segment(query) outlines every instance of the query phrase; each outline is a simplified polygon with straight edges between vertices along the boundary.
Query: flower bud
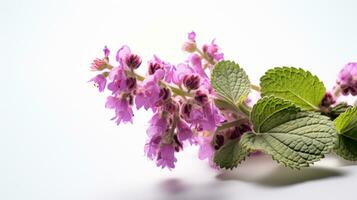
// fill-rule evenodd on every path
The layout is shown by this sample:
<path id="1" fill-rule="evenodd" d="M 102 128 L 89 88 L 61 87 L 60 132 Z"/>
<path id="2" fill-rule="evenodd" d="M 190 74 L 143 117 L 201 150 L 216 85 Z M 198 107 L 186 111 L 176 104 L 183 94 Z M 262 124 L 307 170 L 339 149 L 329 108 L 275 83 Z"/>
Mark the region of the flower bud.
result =
<path id="1" fill-rule="evenodd" d="M 104 70 L 107 66 L 107 63 L 102 59 L 98 59 L 98 58 L 94 60 L 93 59 L 93 63 L 92 61 L 90 68 L 91 68 L 91 71 L 100 71 Z"/>
<path id="2" fill-rule="evenodd" d="M 182 50 L 186 52 L 191 53 L 195 52 L 197 47 L 195 42 L 189 41 L 187 42 L 185 42 L 182 47 Z"/>
<path id="3" fill-rule="evenodd" d="M 167 88 L 161 88 L 160 91 L 159 95 L 160 99 L 164 101 L 170 98 L 171 97 L 171 93 L 169 89 Z"/>
<path id="4" fill-rule="evenodd" d="M 137 84 L 136 78 L 130 77 L 129 76 L 126 80 L 126 84 L 128 89 L 131 90 L 135 89 Z"/>
<path id="5" fill-rule="evenodd" d="M 194 98 L 199 104 L 203 105 L 207 103 L 208 101 L 208 95 L 201 91 L 201 90 L 197 90 L 199 91 L 196 91 Z"/>
<path id="6" fill-rule="evenodd" d="M 185 75 L 185 77 L 183 79 L 183 83 L 185 87 L 189 90 L 194 90 L 199 88 L 200 82 L 200 77 L 197 75 Z"/>
<path id="7" fill-rule="evenodd" d="M 162 67 L 159 63 L 155 62 L 151 62 L 149 65 L 149 67 L 148 71 L 149 75 L 150 75 L 154 74 L 157 70 L 162 69 Z"/>
<path id="8" fill-rule="evenodd" d="M 184 119 L 189 119 L 190 117 L 190 116 L 192 109 L 192 104 L 188 103 L 184 103 L 181 108 L 181 114 Z"/>
<path id="9" fill-rule="evenodd" d="M 139 56 L 135 54 L 130 54 L 126 59 L 125 61 L 127 66 L 132 69 L 136 69 L 141 65 L 142 61 L 140 57 L 141 56 Z"/>
<path id="10" fill-rule="evenodd" d="M 220 135 L 216 135 L 215 138 L 214 144 L 215 142 L 214 146 L 215 150 L 217 150 L 221 147 L 223 146 L 224 142 L 224 136 Z"/>
<path id="11" fill-rule="evenodd" d="M 320 106 L 324 107 L 328 107 L 336 103 L 335 97 L 329 92 L 325 93 L 325 95 L 322 100 Z"/>

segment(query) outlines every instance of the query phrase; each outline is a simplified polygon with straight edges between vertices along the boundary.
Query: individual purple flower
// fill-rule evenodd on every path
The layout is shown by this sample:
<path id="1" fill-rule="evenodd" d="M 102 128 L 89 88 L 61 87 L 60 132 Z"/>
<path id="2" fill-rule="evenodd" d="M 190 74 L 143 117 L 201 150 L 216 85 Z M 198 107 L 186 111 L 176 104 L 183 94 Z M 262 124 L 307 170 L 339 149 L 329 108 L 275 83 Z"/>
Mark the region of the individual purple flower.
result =
<path id="1" fill-rule="evenodd" d="M 99 92 L 103 92 L 105 88 L 107 81 L 107 80 L 103 74 L 98 74 L 98 75 L 91 79 L 89 82 L 92 82 L 93 81 L 98 88 L 99 90 Z"/>
<path id="2" fill-rule="evenodd" d="M 183 85 L 189 90 L 195 90 L 199 88 L 200 84 L 200 76 L 196 74 L 186 74 L 183 79 Z"/>
<path id="3" fill-rule="evenodd" d="M 160 93 L 161 89 L 159 83 L 159 82 L 164 76 L 164 71 L 160 69 L 153 74 L 147 77 L 144 81 L 142 85 L 137 91 L 135 102 L 137 109 L 139 109 L 143 107 L 147 110 L 150 108 L 155 109 L 156 102 L 160 100 Z"/>
<path id="4" fill-rule="evenodd" d="M 168 127 L 168 123 L 166 119 L 159 113 L 156 113 L 151 119 L 149 122 L 150 126 L 147 130 L 147 133 L 149 137 L 149 141 L 145 144 L 145 152 L 149 159 L 153 160 L 157 157 L 162 137 L 167 131 Z"/>
<path id="5" fill-rule="evenodd" d="M 342 70 L 340 72 L 338 76 L 337 83 L 341 89 L 343 95 L 346 95 L 351 94 L 356 97 L 357 93 L 357 64 L 356 62 L 352 62 L 347 64 L 346 64 Z"/>
<path id="6" fill-rule="evenodd" d="M 208 77 L 204 70 L 202 66 L 202 58 L 197 54 L 192 54 L 191 56 L 190 54 L 189 61 L 193 68 L 195 72 L 199 74 L 201 77 L 209 79 L 208 78 Z"/>
<path id="7" fill-rule="evenodd" d="M 224 119 L 224 118 L 220 113 L 218 109 L 212 104 L 210 103 L 211 104 L 206 104 L 201 107 L 192 108 L 191 111 L 187 111 L 185 112 L 189 112 L 189 116 L 188 120 L 186 117 L 186 120 L 190 123 L 195 126 L 197 130 L 202 131 L 210 131 L 214 132 L 216 129 Z"/>
<path id="8" fill-rule="evenodd" d="M 196 34 L 193 30 L 192 32 L 188 33 L 188 39 L 193 42 L 196 42 Z"/>
<path id="9" fill-rule="evenodd" d="M 212 137 L 210 136 L 199 136 L 197 139 L 198 144 L 199 146 L 199 150 L 198 155 L 199 159 L 203 160 L 208 159 L 210 164 L 212 167 L 216 166 L 213 161 L 213 157 L 215 150 L 213 145 L 212 144 Z"/>
<path id="10" fill-rule="evenodd" d="M 181 85 L 185 76 L 196 72 L 188 65 L 183 63 L 181 63 L 177 65 L 176 69 L 173 74 L 172 82 L 178 85 Z"/>
<path id="11" fill-rule="evenodd" d="M 153 160 L 155 159 L 157 155 L 159 150 L 162 137 L 161 135 L 153 135 L 145 145 L 144 150 L 146 155 L 149 159 Z"/>
<path id="12" fill-rule="evenodd" d="M 182 142 L 186 140 L 190 140 L 193 136 L 193 134 L 192 130 L 184 120 L 180 119 L 179 120 L 177 124 L 177 131 L 178 139 L 181 143 Z"/>
<path id="13" fill-rule="evenodd" d="M 203 52 L 215 61 L 217 62 L 223 60 L 224 56 L 224 54 L 218 51 L 220 50 L 220 49 L 216 43 L 215 45 L 215 40 L 214 40 L 210 43 L 212 44 L 205 44 L 202 49 L 203 49 Z"/>
<path id="14" fill-rule="evenodd" d="M 175 157 L 174 152 L 175 154 L 175 149 L 172 145 L 168 144 L 165 144 L 161 146 L 158 153 L 157 162 L 157 166 L 162 168 L 167 167 L 170 169 L 174 168 L 175 167 L 175 163 L 177 160 Z"/>
<path id="15" fill-rule="evenodd" d="M 148 65 L 149 64 L 148 74 L 150 75 L 154 74 L 157 70 L 163 70 L 164 74 L 164 79 L 167 83 L 171 83 L 172 81 L 173 74 L 176 69 L 175 66 L 174 66 L 167 62 L 162 61 L 158 56 L 154 55 L 154 59 L 150 61 L 149 61 Z"/>
<path id="16" fill-rule="evenodd" d="M 118 94 L 126 90 L 127 88 L 127 78 L 124 70 L 123 67 L 120 66 L 115 68 L 110 72 L 109 77 L 109 79 L 113 81 L 108 84 L 108 88 L 111 92 L 112 90 L 112 94 Z"/>
<path id="17" fill-rule="evenodd" d="M 122 66 L 122 67 L 126 66 L 126 60 L 129 55 L 131 55 L 131 51 L 129 47 L 125 45 L 121 47 L 117 52 L 116 57 L 116 61 L 119 62 L 120 66 Z"/>
<path id="18" fill-rule="evenodd" d="M 130 105 L 129 104 L 128 100 L 125 98 L 119 98 L 111 96 L 107 97 L 106 108 L 113 109 L 115 109 L 115 117 L 112 118 L 112 120 L 116 120 L 116 122 L 118 125 L 122 122 L 125 123 L 130 122 L 132 123 L 133 112 Z"/>
<path id="19" fill-rule="evenodd" d="M 336 103 L 336 99 L 332 94 L 331 92 L 326 92 L 320 104 L 320 106 L 324 107 L 328 107 Z"/>
<path id="20" fill-rule="evenodd" d="M 149 122 L 150 126 L 147 130 L 147 133 L 149 137 L 152 137 L 156 135 L 161 135 L 165 134 L 168 128 L 168 124 L 167 119 L 164 118 L 161 114 L 162 113 L 156 113 L 151 119 Z"/>
<path id="21" fill-rule="evenodd" d="M 105 58 L 108 58 L 109 57 L 110 51 L 107 47 L 106 45 L 103 50 Z"/>

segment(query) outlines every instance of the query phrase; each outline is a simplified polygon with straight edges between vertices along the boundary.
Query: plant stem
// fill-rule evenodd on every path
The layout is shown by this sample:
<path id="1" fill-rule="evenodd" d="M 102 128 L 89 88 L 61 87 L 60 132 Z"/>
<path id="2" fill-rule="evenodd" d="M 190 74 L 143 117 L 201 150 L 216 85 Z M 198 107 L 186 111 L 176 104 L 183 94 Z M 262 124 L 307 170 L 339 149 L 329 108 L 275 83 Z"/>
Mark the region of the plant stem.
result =
<path id="1" fill-rule="evenodd" d="M 216 133 L 218 131 L 222 131 L 222 130 L 236 126 L 238 126 L 246 122 L 248 122 L 248 119 L 247 118 L 244 118 L 236 120 L 229 122 L 223 123 L 221 126 L 217 127 Z"/>
<path id="2" fill-rule="evenodd" d="M 248 117 L 249 117 L 251 112 L 251 108 L 248 106 L 243 102 L 244 103 L 240 103 L 238 106 L 238 107 L 240 110 L 241 111 Z"/>
<path id="3" fill-rule="evenodd" d="M 201 58 L 205 59 L 209 64 L 214 65 L 215 65 L 215 63 L 213 59 L 209 57 L 200 50 L 201 49 L 196 48 L 196 52 L 201 56 Z"/>
<path id="4" fill-rule="evenodd" d="M 250 87 L 252 87 L 250 88 L 258 92 L 261 92 L 261 90 L 260 86 L 252 84 L 251 85 Z"/>

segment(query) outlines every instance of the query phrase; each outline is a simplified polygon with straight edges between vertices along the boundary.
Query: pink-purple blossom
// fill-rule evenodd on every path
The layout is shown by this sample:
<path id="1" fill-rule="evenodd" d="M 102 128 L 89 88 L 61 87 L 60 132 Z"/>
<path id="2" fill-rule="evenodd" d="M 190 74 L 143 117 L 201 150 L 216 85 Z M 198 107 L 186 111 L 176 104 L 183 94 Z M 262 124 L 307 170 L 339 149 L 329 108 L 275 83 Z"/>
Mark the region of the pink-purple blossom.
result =
<path id="1" fill-rule="evenodd" d="M 97 75 L 90 80 L 90 82 L 94 82 L 97 87 L 98 87 L 99 91 L 99 92 L 103 92 L 105 88 L 107 81 L 107 80 L 103 74 L 99 74 Z"/>
<path id="2" fill-rule="evenodd" d="M 157 164 L 158 167 L 162 167 L 162 168 L 166 167 L 170 169 L 174 168 L 175 167 L 175 163 L 177 160 L 175 157 L 174 152 L 175 154 L 175 150 L 173 146 L 168 144 L 165 144 L 161 146 L 158 153 Z"/>
<path id="3" fill-rule="evenodd" d="M 126 98 L 119 98 L 111 96 L 110 95 L 107 99 L 106 106 L 107 108 L 116 110 L 115 111 L 115 115 L 112 119 L 112 120 L 116 120 L 116 122 L 118 125 L 122 122 L 125 123 L 130 122 L 132 123 L 133 112 L 131 106 L 129 105 L 130 99 L 129 100 Z"/>
<path id="4" fill-rule="evenodd" d="M 91 67 L 92 71 L 102 71 L 90 80 L 96 84 L 101 93 L 106 89 L 112 93 L 107 98 L 105 107 L 114 110 L 115 115 L 112 119 L 118 124 L 123 123 L 133 122 L 133 112 L 132 107 L 134 103 L 138 110 L 142 108 L 153 111 L 153 116 L 149 122 L 149 126 L 147 130 L 147 141 L 144 148 L 146 156 L 150 159 L 155 161 L 158 167 L 173 169 L 175 166 L 176 160 L 175 154 L 186 148 L 185 144 L 199 145 L 200 149 L 199 158 L 209 158 L 209 163 L 213 166 L 212 157 L 215 149 L 212 143 L 212 136 L 201 136 L 204 135 L 212 135 L 223 120 L 223 116 L 214 104 L 212 100 L 215 96 L 213 91 L 206 71 L 210 70 L 213 64 L 224 58 L 219 48 L 214 42 L 204 45 L 202 49 L 198 49 L 196 41 L 196 33 L 192 32 L 188 34 L 187 40 L 184 45 L 184 50 L 190 53 L 187 59 L 180 63 L 173 65 L 161 59 L 156 55 L 144 65 L 140 56 L 132 53 L 131 49 L 125 45 L 120 48 L 116 53 L 115 58 L 116 64 L 109 63 L 109 58 L 110 50 L 105 46 L 103 50 L 104 54 L 104 58 L 94 60 Z M 144 67 L 147 72 L 146 76 L 140 76 L 136 70 L 139 66 Z"/>
<path id="5" fill-rule="evenodd" d="M 355 62 L 349 62 L 351 63 L 346 64 L 342 70 L 340 72 L 338 76 L 337 83 L 341 89 L 343 95 L 347 95 L 350 94 L 354 96 L 356 96 L 357 94 L 357 63 Z"/>

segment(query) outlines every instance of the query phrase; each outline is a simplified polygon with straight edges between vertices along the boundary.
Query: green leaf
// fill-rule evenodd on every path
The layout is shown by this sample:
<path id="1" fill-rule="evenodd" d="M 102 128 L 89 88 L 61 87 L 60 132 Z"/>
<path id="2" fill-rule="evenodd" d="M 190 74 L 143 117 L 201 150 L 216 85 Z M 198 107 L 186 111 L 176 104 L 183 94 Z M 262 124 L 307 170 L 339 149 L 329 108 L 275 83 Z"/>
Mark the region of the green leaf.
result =
<path id="1" fill-rule="evenodd" d="M 314 112 L 305 111 L 288 101 L 272 96 L 261 98 L 254 106 L 251 115 L 251 120 L 253 124 L 255 134 L 245 134 L 242 139 L 242 146 L 252 150 L 260 150 L 271 155 L 273 159 L 278 161 L 289 167 L 298 169 L 302 167 L 306 167 L 324 157 L 324 154 L 328 153 L 335 145 L 337 134 L 333 122 L 326 117 Z"/>
<path id="2" fill-rule="evenodd" d="M 347 160 L 356 161 L 357 159 L 357 107 L 355 106 L 356 107 L 351 107 L 337 117 L 334 122 L 335 122 L 336 128 L 339 134 L 339 139 L 335 149 L 334 150 L 336 154 L 342 157 Z"/>
<path id="3" fill-rule="evenodd" d="M 335 119 L 335 123 L 337 131 L 341 134 L 352 139 L 357 140 L 357 106 L 356 106 L 348 109 L 338 117 Z"/>
<path id="4" fill-rule="evenodd" d="M 239 67 L 239 65 L 231 61 L 222 61 L 216 64 L 211 75 L 211 84 L 214 89 L 217 93 L 221 97 L 232 104 L 235 105 L 241 101 L 249 94 L 250 88 L 250 82 L 247 75 L 243 69 Z"/>
<path id="5" fill-rule="evenodd" d="M 273 95 L 290 101 L 304 109 L 309 110 L 319 110 L 319 106 L 324 96 L 325 92 L 325 88 L 323 84 L 317 77 L 312 75 L 310 72 L 295 68 L 291 67 L 278 67 L 267 71 L 264 76 L 262 76 L 260 80 L 261 90 L 262 97 L 263 96 Z"/>
<path id="6" fill-rule="evenodd" d="M 339 104 L 335 106 L 334 106 L 328 114 L 328 116 L 332 118 L 333 119 L 335 119 L 340 115 L 345 112 L 348 108 L 353 107 L 344 102 L 343 102 Z"/>
<path id="7" fill-rule="evenodd" d="M 336 154 L 347 160 L 353 161 L 357 161 L 357 141 L 347 137 L 340 135 L 339 136 L 338 142 L 334 151 Z"/>
<path id="8" fill-rule="evenodd" d="M 218 150 L 215 153 L 214 157 L 214 161 L 220 168 L 231 169 L 232 169 L 238 166 L 246 157 L 249 153 L 249 152 L 246 148 L 242 147 L 239 139 L 233 139 L 235 140 L 231 140 L 224 145 Z"/>

